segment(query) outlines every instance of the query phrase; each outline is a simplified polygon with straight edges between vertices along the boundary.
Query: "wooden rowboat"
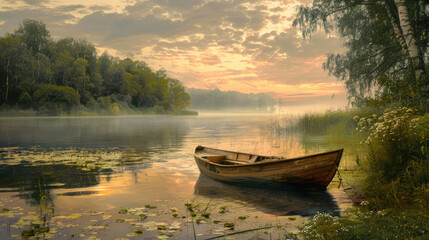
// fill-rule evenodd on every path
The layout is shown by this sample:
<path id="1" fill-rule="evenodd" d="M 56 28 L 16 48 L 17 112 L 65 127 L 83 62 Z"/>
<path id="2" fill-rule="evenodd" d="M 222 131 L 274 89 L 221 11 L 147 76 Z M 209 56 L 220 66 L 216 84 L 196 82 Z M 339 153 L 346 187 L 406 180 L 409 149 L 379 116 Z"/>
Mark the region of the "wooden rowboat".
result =
<path id="1" fill-rule="evenodd" d="M 329 184 L 335 175 L 342 155 L 343 149 L 312 155 L 288 159 L 276 156 L 267 156 L 223 150 L 201 146 L 197 146 L 194 151 L 194 157 L 201 173 L 218 180 L 227 182 L 246 183 L 263 182 L 267 181 L 310 186 L 325 189 Z"/>

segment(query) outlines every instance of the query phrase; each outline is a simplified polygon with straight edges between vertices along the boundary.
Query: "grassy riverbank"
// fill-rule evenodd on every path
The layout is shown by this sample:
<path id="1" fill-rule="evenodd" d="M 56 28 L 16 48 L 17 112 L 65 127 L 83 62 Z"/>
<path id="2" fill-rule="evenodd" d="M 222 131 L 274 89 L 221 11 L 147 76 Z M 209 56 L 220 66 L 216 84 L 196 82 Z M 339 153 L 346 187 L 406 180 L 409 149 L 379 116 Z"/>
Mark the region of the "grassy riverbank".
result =
<path id="1" fill-rule="evenodd" d="M 294 126 L 306 135 L 317 135 L 324 136 L 324 141 L 338 147 L 354 141 L 354 146 L 361 146 L 360 151 L 364 151 L 356 161 L 356 169 L 362 177 L 353 179 L 351 174 L 343 174 L 344 181 L 353 183 L 354 187 L 359 187 L 366 199 L 361 204 L 350 209 L 341 217 L 333 217 L 325 213 L 318 214 L 302 226 L 299 234 L 291 237 L 301 237 L 305 239 L 427 239 L 429 235 L 429 171 L 429 156 L 428 152 L 429 134 L 429 114 L 421 114 L 414 109 L 402 107 L 383 111 L 369 108 L 345 110 L 320 114 L 306 114 L 299 117 Z M 333 139 L 344 139 L 344 142 L 334 142 Z"/>

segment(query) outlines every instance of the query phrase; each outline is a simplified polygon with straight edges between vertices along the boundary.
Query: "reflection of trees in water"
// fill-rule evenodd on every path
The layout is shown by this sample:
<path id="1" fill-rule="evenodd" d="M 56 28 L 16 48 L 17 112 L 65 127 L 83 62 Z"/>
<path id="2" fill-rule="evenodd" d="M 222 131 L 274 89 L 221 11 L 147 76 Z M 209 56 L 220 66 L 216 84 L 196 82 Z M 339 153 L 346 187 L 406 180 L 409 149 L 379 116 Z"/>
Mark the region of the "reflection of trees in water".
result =
<path id="1" fill-rule="evenodd" d="M 212 179 L 204 175 L 200 174 L 199 178 L 195 185 L 194 194 L 199 195 L 229 200 L 237 200 L 245 202 L 249 204 L 257 209 L 267 213 L 279 215 L 293 215 L 310 216 L 314 215 L 318 212 L 326 212 L 332 215 L 339 215 L 339 207 L 328 192 L 324 191 L 319 191 L 301 190 L 294 187 L 274 184 L 263 186 L 254 187 L 233 185 L 220 182 Z"/>
<path id="2" fill-rule="evenodd" d="M 0 165 L 0 186 L 5 189 L 9 189 L 9 191 L 19 191 L 18 196 L 27 200 L 28 204 L 33 205 L 39 205 L 43 196 L 48 199 L 52 199 L 51 189 L 60 188 L 77 188 L 93 186 L 99 184 L 100 180 L 99 173 L 96 171 L 85 171 L 76 166 L 60 164 L 54 165 L 42 165 L 36 166 L 21 164 L 16 165 Z"/>
<path id="3" fill-rule="evenodd" d="M 66 147 L 105 148 L 109 147 L 132 148 L 147 150 L 155 148 L 168 149 L 175 147 L 180 147 L 184 136 L 188 133 L 189 129 L 187 118 L 182 118 L 167 116 L 135 116 L 131 117 L 113 117 L 73 118 L 43 118 L 21 119 L 1 119 L 0 122 L 3 128 L 0 128 L 0 146 L 21 146 Z"/>
<path id="4" fill-rule="evenodd" d="M 56 195 L 68 196 L 89 195 L 96 193 L 95 191 L 78 191 L 78 188 L 83 188 L 98 185 L 102 176 L 106 182 L 109 182 L 112 175 L 124 172 L 124 171 L 131 172 L 133 175 L 141 169 L 150 168 L 153 162 L 157 160 L 152 157 L 152 153 L 138 151 L 134 149 L 127 149 L 126 151 L 107 149 L 74 149 L 72 148 L 64 149 L 22 148 L 17 147 L 15 148 L 0 148 L 0 191 L 4 191 L 19 192 L 17 196 L 27 200 L 28 204 L 37 206 L 43 197 L 48 200 L 52 199 L 51 189 L 74 189 L 69 192 L 65 192 Z"/>

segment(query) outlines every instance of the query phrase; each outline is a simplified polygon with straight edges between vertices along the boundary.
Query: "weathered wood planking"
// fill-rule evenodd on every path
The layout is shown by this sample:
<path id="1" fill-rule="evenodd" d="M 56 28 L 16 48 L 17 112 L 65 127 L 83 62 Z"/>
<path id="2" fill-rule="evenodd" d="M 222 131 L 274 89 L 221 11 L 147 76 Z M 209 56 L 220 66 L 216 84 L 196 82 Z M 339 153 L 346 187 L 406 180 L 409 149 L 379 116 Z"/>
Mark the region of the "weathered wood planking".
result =
<path id="1" fill-rule="evenodd" d="M 288 159 L 276 156 L 267 156 L 223 150 L 200 146 L 197 146 L 194 151 L 194 157 L 199 168 L 202 173 L 217 180 L 235 182 L 272 181 L 296 184 L 312 185 L 325 189 L 329 184 L 335 175 L 342 155 L 343 149 L 318 154 L 295 158 Z M 224 160 L 216 162 L 211 161 L 206 157 L 214 155 L 225 156 Z"/>

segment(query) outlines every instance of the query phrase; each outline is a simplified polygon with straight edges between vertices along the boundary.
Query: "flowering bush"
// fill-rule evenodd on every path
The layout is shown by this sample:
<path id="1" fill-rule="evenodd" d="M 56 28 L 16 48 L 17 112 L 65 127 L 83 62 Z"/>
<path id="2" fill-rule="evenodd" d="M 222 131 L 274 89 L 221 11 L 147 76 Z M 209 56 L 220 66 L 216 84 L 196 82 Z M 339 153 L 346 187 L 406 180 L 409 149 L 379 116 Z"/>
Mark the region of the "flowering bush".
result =
<path id="1" fill-rule="evenodd" d="M 381 116 L 374 114 L 368 117 L 360 118 L 356 115 L 353 120 L 359 120 L 357 130 L 361 132 L 369 131 L 369 135 L 365 140 L 364 144 L 368 144 L 376 142 L 394 142 L 404 144 L 415 144 L 416 140 L 420 143 L 427 141 L 427 136 L 425 135 L 429 130 L 429 120 L 428 116 L 416 116 L 414 109 L 404 107 L 388 111 L 387 111 Z"/>
<path id="2" fill-rule="evenodd" d="M 310 220 L 305 223 L 300 229 L 300 234 L 306 239 L 316 240 L 337 239 L 427 239 L 429 227 L 429 216 L 417 211 L 398 212 L 396 211 L 368 211 L 357 208 L 352 208 L 347 211 L 343 217 L 332 216 L 327 213 L 318 213 Z"/>
<path id="3" fill-rule="evenodd" d="M 307 222 L 301 227 L 300 232 L 306 239 L 335 239 L 340 236 L 342 237 L 338 239 L 348 239 L 349 231 L 349 227 L 344 220 L 346 219 L 341 219 L 335 216 L 332 216 L 328 213 L 317 213 L 313 218 L 313 219 Z"/>
<path id="4" fill-rule="evenodd" d="M 429 114 L 422 116 L 417 115 L 415 110 L 410 108 L 402 107 L 395 109 L 386 111 L 380 116 L 374 114 L 368 117 L 361 118 L 357 117 L 353 118 L 358 122 L 358 126 L 357 130 L 361 132 L 367 132 L 368 136 L 361 142 L 369 147 L 369 155 L 367 163 L 367 175 L 363 189 L 368 197 L 372 197 L 375 203 L 379 203 L 380 206 L 387 207 L 386 203 L 391 200 L 390 205 L 402 205 L 407 201 L 416 200 L 417 194 L 426 192 L 429 181 L 429 175 L 428 171 L 429 163 L 428 151 L 429 135 Z M 415 192 L 420 188 L 424 188 L 423 191 Z"/>

